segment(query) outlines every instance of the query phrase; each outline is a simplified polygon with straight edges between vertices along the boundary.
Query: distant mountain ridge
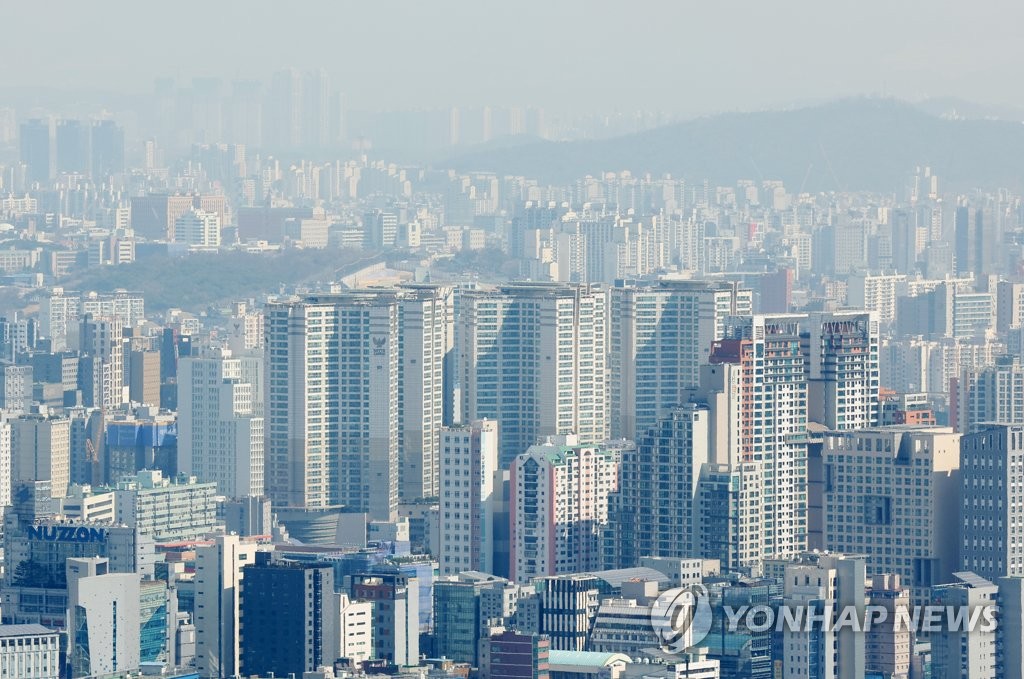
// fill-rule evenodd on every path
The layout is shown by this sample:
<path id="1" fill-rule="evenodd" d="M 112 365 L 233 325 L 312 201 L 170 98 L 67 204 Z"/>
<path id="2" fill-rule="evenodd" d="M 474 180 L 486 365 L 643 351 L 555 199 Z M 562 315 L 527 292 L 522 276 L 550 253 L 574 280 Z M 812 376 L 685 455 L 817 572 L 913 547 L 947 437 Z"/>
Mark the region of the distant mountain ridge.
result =
<path id="1" fill-rule="evenodd" d="M 466 171 L 488 171 L 536 178 L 544 182 L 565 183 L 586 175 L 628 170 L 638 176 L 649 172 L 656 177 L 664 174 L 727 185 L 739 179 L 782 179 L 790 191 L 854 191 L 901 192 L 917 165 L 930 165 L 947 187 L 964 190 L 975 187 L 1021 189 L 1024 185 L 1024 124 L 997 120 L 951 120 L 937 117 L 896 99 L 850 99 L 797 110 L 721 114 L 603 141 L 540 142 L 467 154 L 450 159 L 447 166 Z"/>

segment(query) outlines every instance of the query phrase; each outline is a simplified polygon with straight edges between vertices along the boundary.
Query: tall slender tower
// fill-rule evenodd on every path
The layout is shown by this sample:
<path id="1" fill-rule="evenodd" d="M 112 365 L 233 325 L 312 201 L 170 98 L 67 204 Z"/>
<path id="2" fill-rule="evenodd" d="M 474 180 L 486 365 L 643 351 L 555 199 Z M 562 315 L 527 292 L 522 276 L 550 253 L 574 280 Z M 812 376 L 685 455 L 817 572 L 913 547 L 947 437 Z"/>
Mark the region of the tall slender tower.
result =
<path id="1" fill-rule="evenodd" d="M 462 422 L 485 418 L 499 421 L 500 462 L 504 467 L 543 436 L 576 433 L 582 443 L 598 443 L 609 437 L 606 349 L 606 292 L 594 287 L 552 283 L 507 285 L 492 291 L 470 291 L 460 298 L 459 377 L 462 389 Z"/>
<path id="2" fill-rule="evenodd" d="M 880 339 L 878 318 L 876 312 L 862 311 L 850 311 L 811 315 L 807 332 L 803 334 L 804 350 L 808 361 L 809 395 L 809 418 L 834 430 L 858 429 L 875 426 L 879 423 L 879 395 L 880 377 L 879 354 Z"/>
<path id="3" fill-rule="evenodd" d="M 731 542 L 735 546 L 737 565 L 746 568 L 766 559 L 791 558 L 807 548 L 807 437 L 808 394 L 806 362 L 801 347 L 800 324 L 807 317 L 799 315 L 772 314 L 730 318 L 726 332 L 727 339 L 715 343 L 706 380 L 702 374 L 701 396 L 714 410 L 711 437 L 715 449 L 708 460 L 737 476 L 736 484 L 739 489 L 737 535 Z"/>
<path id="4" fill-rule="evenodd" d="M 400 492 L 409 499 L 438 495 L 438 445 L 444 410 L 444 364 L 451 346 L 451 289 L 437 286 L 413 286 L 388 290 L 357 290 L 268 305 L 265 318 L 267 401 L 267 493 L 281 506 L 319 508 L 341 505 L 368 513 L 376 520 L 394 520 Z"/>
<path id="5" fill-rule="evenodd" d="M 267 448 L 266 471 L 269 495 L 276 504 L 292 507 L 321 508 L 343 505 L 356 511 L 368 512 L 374 520 L 394 520 L 397 511 L 399 470 L 398 439 L 399 310 L 395 298 L 366 292 L 311 297 L 301 301 L 271 304 L 266 309 Z"/>
<path id="6" fill-rule="evenodd" d="M 611 365 L 616 368 L 610 372 L 611 437 L 635 440 L 657 424 L 658 419 L 683 402 L 683 393 L 698 384 L 700 366 L 708 361 L 712 343 L 723 338 L 727 316 L 751 314 L 752 292 L 730 284 L 683 280 L 663 280 L 653 285 L 626 285 L 611 289 L 609 321 L 610 330 L 609 347 Z"/>

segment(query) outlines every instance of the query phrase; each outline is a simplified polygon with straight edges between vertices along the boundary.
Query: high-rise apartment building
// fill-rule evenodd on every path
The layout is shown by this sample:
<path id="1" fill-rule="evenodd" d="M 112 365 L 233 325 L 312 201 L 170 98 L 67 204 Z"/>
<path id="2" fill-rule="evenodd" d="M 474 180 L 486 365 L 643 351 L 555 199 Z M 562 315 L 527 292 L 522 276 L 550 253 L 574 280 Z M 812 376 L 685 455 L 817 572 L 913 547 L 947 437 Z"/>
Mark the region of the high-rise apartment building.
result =
<path id="1" fill-rule="evenodd" d="M 124 325 L 122 319 L 116 316 L 95 317 L 87 313 L 79 323 L 79 349 L 92 357 L 92 370 L 91 379 L 82 386 L 89 390 L 90 398 L 85 398 L 85 404 L 110 410 L 126 401 L 126 393 L 124 375 L 124 348 L 125 340 L 123 334 Z"/>
<path id="2" fill-rule="evenodd" d="M 964 434 L 960 442 L 961 492 L 962 496 L 960 562 L 962 568 L 994 582 L 1003 577 L 1024 577 L 1024 425 L 993 424 L 971 433 Z"/>
<path id="3" fill-rule="evenodd" d="M 672 408 L 682 404 L 684 391 L 698 384 L 700 366 L 707 363 L 713 342 L 724 337 L 726 317 L 751 314 L 752 293 L 732 284 L 677 280 L 663 280 L 653 285 L 630 285 L 613 287 L 610 292 L 609 337 L 610 370 L 611 434 L 613 438 L 635 439 L 642 435 Z"/>
<path id="4" fill-rule="evenodd" d="M 851 311 L 812 315 L 804 339 L 804 350 L 808 363 L 808 416 L 811 421 L 819 422 L 834 430 L 855 429 L 878 425 L 880 408 L 879 322 L 875 313 Z"/>
<path id="5" fill-rule="evenodd" d="M 612 494 L 610 500 L 609 542 L 612 552 L 605 555 L 607 568 L 622 568 L 638 566 L 640 557 L 649 556 L 684 558 L 702 553 L 698 482 L 702 465 L 706 463 L 710 452 L 709 409 L 705 406 L 690 403 L 674 409 L 657 421 L 656 425 L 638 438 L 636 447 L 623 450 L 618 491 Z"/>
<path id="6" fill-rule="evenodd" d="M 808 395 L 806 362 L 801 347 L 800 325 L 806 317 L 798 315 L 754 315 L 729 319 L 725 340 L 715 343 L 708 368 L 694 400 L 712 406 L 713 452 L 708 461 L 724 466 L 729 474 L 737 474 L 736 486 L 739 493 L 737 536 L 729 542 L 738 546 L 737 565 L 752 566 L 765 559 L 786 558 L 799 554 L 807 544 L 807 447 Z"/>
<path id="7" fill-rule="evenodd" d="M 959 542 L 960 436 L 950 428 L 903 425 L 894 425 L 853 431 L 825 433 L 822 453 L 826 487 L 824 493 L 824 545 L 827 550 L 868 556 L 868 575 L 896 573 L 911 590 L 914 604 L 926 603 L 930 587 L 948 581 L 956 569 Z"/>
<path id="8" fill-rule="evenodd" d="M 370 514 L 373 519 L 392 521 L 397 513 L 399 481 L 399 307 L 393 295 L 361 292 L 347 294 L 308 297 L 304 301 L 269 304 L 266 309 L 267 450 L 266 475 L 269 496 L 280 506 L 318 508 L 341 505 Z"/>
<path id="9" fill-rule="evenodd" d="M 481 420 L 462 427 L 442 428 L 440 435 L 440 487 L 438 503 L 440 545 L 438 557 L 440 575 L 448 575 L 467 571 L 494 572 L 494 526 L 495 514 L 501 489 L 497 488 L 498 456 L 497 422 Z"/>
<path id="10" fill-rule="evenodd" d="M 547 283 L 507 285 L 492 291 L 468 291 L 460 297 L 459 344 L 459 379 L 462 390 L 462 422 L 485 418 L 499 421 L 500 464 L 504 467 L 543 436 L 576 433 L 583 444 L 605 441 L 610 432 L 607 378 L 606 292 L 594 287 Z"/>
<path id="11" fill-rule="evenodd" d="M 532 446 L 512 462 L 510 480 L 511 580 L 524 584 L 536 577 L 599 570 L 602 565 L 602 537 L 608 521 L 608 497 L 618 486 L 619 452 L 595 446 L 581 445 L 575 436 L 550 437 L 543 443 Z"/>
<path id="12" fill-rule="evenodd" d="M 218 492 L 233 498 L 264 495 L 264 475 L 263 363 L 260 357 L 242 356 L 236 357 L 227 349 L 211 355 L 185 358 L 179 363 L 178 376 L 179 469 L 204 481 L 216 482 Z"/>
<path id="13" fill-rule="evenodd" d="M 43 119 L 31 119 L 21 124 L 19 129 L 20 155 L 20 160 L 26 167 L 26 180 L 29 184 L 37 182 L 46 186 L 53 175 L 53 162 L 51 124 L 49 120 Z"/>
<path id="14" fill-rule="evenodd" d="M 92 176 L 97 183 L 103 183 L 112 175 L 123 173 L 125 169 L 125 140 L 124 129 L 113 120 L 100 120 L 92 123 L 91 134 L 91 170 Z"/>
<path id="15" fill-rule="evenodd" d="M 81 120 L 69 119 L 57 121 L 55 132 L 56 150 L 56 170 L 58 174 L 64 173 L 85 175 L 89 174 L 90 154 L 90 126 Z"/>
<path id="16" fill-rule="evenodd" d="M 444 415 L 445 365 L 451 346 L 450 289 L 442 287 L 413 286 L 396 290 L 348 292 L 268 305 L 265 313 L 267 401 L 267 489 L 276 502 L 288 506 L 324 507 L 342 504 L 387 521 L 395 518 L 401 479 L 410 499 L 437 495 L 439 434 Z"/>
<path id="17" fill-rule="evenodd" d="M 863 309 L 876 312 L 880 324 L 892 324 L 896 318 L 897 297 L 902 294 L 906 294 L 907 275 L 903 274 L 870 274 L 862 272 L 858 272 L 850 275 L 847 280 L 847 291 L 846 302 L 848 306 L 857 309 Z"/>
<path id="18" fill-rule="evenodd" d="M 453 289 L 447 286 L 407 284 L 401 287 L 397 297 L 399 308 L 399 403 L 400 497 L 406 501 L 439 496 L 439 444 L 441 427 L 452 407 L 445 401 L 451 398 L 448 384 L 451 380 L 454 338 L 453 325 Z"/>
<path id="19" fill-rule="evenodd" d="M 955 402 L 956 426 L 960 432 L 967 433 L 990 423 L 1024 424 L 1024 369 L 1018 356 L 1007 355 L 996 358 L 995 365 L 963 370 L 958 383 L 956 393 L 951 395 Z"/>

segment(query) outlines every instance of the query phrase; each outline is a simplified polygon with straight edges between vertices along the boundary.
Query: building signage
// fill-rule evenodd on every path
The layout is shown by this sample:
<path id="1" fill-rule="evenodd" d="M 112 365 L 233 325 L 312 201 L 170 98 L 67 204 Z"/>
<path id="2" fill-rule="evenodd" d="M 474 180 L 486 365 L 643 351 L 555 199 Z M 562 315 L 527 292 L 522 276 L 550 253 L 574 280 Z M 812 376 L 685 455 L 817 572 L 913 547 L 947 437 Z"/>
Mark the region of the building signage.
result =
<path id="1" fill-rule="evenodd" d="M 34 540 L 56 542 L 101 543 L 106 543 L 107 533 L 105 529 L 81 526 L 45 525 L 36 525 L 28 527 L 27 539 Z"/>

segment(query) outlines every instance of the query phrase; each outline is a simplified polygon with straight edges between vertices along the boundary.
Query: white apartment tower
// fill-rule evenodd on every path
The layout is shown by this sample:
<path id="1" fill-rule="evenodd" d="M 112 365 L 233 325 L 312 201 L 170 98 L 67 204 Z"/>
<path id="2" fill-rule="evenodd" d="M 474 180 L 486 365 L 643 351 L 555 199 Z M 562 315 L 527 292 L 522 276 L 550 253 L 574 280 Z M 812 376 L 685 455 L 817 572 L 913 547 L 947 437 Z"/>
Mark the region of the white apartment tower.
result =
<path id="1" fill-rule="evenodd" d="M 320 508 L 342 505 L 368 514 L 375 520 L 391 521 L 396 519 L 399 485 L 399 348 L 400 341 L 399 306 L 394 294 L 359 291 L 348 293 L 310 296 L 300 301 L 271 303 L 265 309 L 267 399 L 266 404 L 266 474 L 268 495 L 278 506 Z"/>
<path id="2" fill-rule="evenodd" d="M 608 439 L 610 427 L 607 379 L 606 293 L 598 288 L 554 283 L 519 283 L 488 291 L 468 291 L 460 299 L 459 344 L 459 379 L 462 391 L 462 422 L 485 418 L 499 421 L 500 462 L 504 467 L 543 436 L 577 434 L 582 443 L 596 443 Z"/>
<path id="3" fill-rule="evenodd" d="M 807 538 L 807 447 L 808 386 L 805 359 L 801 349 L 800 325 L 806 317 L 792 314 L 773 314 L 730 318 L 726 332 L 727 339 L 714 343 L 706 384 L 702 383 L 697 400 L 706 400 L 714 412 L 711 428 L 714 451 L 708 461 L 727 466 L 728 473 L 739 475 L 738 537 L 730 542 L 740 545 L 736 558 L 741 565 L 753 567 L 765 559 L 791 558 L 805 550 Z"/>
<path id="4" fill-rule="evenodd" d="M 990 423 L 1024 424 L 1024 370 L 1019 357 L 1007 355 L 997 358 L 994 366 L 965 368 L 960 375 L 955 400 L 958 431 L 966 433 Z"/>
<path id="5" fill-rule="evenodd" d="M 182 472 L 192 475 L 205 482 L 216 482 L 218 492 L 232 498 L 263 496 L 264 492 L 264 436 L 262 359 L 258 357 L 234 357 L 229 350 L 214 350 L 209 356 L 185 358 L 181 361 L 178 372 L 179 434 L 179 465 Z"/>
<path id="6" fill-rule="evenodd" d="M 495 484 L 498 461 L 497 422 L 482 420 L 463 426 L 442 429 L 440 435 L 440 481 L 439 510 L 440 522 L 439 571 L 441 575 L 451 575 L 466 571 L 494 572 L 494 535 L 493 526 L 496 501 Z"/>
<path id="7" fill-rule="evenodd" d="M 684 391 L 698 384 L 700 366 L 708 362 L 713 342 L 724 337 L 726 319 L 730 316 L 747 315 L 752 312 L 752 291 L 739 289 L 733 284 L 683 280 L 663 280 L 651 285 L 629 285 L 612 288 L 610 292 L 609 341 L 610 365 L 616 368 L 610 372 L 611 437 L 634 440 L 642 435 L 672 408 L 682 404 Z"/>
<path id="8" fill-rule="evenodd" d="M 521 584 L 529 583 L 536 577 L 595 571 L 602 567 L 602 533 L 608 522 L 608 495 L 618 489 L 618 452 L 580 444 L 576 436 L 550 437 L 543 443 L 532 446 L 512 462 L 510 477 L 510 530 L 511 548 L 510 579 Z"/>
<path id="9" fill-rule="evenodd" d="M 398 296 L 400 318 L 399 349 L 399 403 L 399 446 L 401 462 L 400 483 L 400 497 L 405 500 L 439 496 L 439 439 L 446 412 L 446 364 L 451 360 L 454 342 L 453 323 L 453 289 L 447 286 L 406 284 L 401 287 Z"/>
<path id="10" fill-rule="evenodd" d="M 829 429 L 838 430 L 858 429 L 879 424 L 880 403 L 879 399 L 880 377 L 879 355 L 880 337 L 877 313 L 869 311 L 845 311 L 811 315 L 809 326 L 804 338 L 804 350 L 808 363 L 808 391 L 809 419 L 826 425 Z"/>

